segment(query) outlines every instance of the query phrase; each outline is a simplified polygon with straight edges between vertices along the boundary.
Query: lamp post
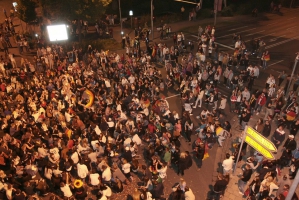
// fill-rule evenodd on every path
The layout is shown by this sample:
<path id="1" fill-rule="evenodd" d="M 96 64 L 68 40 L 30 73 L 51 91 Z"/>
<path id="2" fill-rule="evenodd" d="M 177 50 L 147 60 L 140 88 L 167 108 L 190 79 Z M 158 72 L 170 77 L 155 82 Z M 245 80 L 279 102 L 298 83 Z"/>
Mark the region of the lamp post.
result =
<path id="1" fill-rule="evenodd" d="M 121 34 L 123 34 L 123 32 L 122 29 L 123 31 L 122 26 L 122 20 L 121 9 L 121 5 L 120 0 L 118 0 L 119 5 L 119 9 L 120 21 L 121 30 Z"/>
<path id="2" fill-rule="evenodd" d="M 217 15 L 218 9 L 218 1 L 220 0 L 214 0 L 214 27 L 216 24 Z"/>
<path id="3" fill-rule="evenodd" d="M 288 84 L 287 90 L 289 93 L 289 90 L 293 76 L 294 76 L 294 71 L 295 73 L 296 68 L 299 58 L 299 52 L 295 54 L 297 54 L 297 55 L 295 59 L 295 60 L 292 72 L 289 83 Z"/>
<path id="4" fill-rule="evenodd" d="M 151 26 L 152 38 L 152 42 L 154 39 L 154 31 L 153 18 L 153 0 L 151 0 Z"/>
<path id="5" fill-rule="evenodd" d="M 129 15 L 131 18 L 131 29 L 132 27 L 132 21 L 133 11 L 131 10 L 129 11 Z"/>

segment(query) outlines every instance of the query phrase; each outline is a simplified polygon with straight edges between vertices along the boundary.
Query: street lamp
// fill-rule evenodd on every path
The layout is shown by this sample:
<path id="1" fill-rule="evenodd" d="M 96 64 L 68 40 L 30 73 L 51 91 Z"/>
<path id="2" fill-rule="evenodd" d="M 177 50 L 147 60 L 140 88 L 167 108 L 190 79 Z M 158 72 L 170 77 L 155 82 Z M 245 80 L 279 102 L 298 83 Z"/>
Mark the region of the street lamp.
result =
<path id="1" fill-rule="evenodd" d="M 131 10 L 129 11 L 129 15 L 131 18 L 131 29 L 132 27 L 132 21 L 133 11 Z"/>
<path id="2" fill-rule="evenodd" d="M 153 0 L 151 0 L 151 27 L 152 37 L 152 41 L 154 41 L 154 32 L 153 19 Z"/>
<path id="3" fill-rule="evenodd" d="M 119 5 L 119 9 L 120 21 L 121 30 L 121 34 L 123 34 L 122 27 L 122 22 L 121 9 L 121 5 L 120 0 L 118 0 Z"/>
<path id="4" fill-rule="evenodd" d="M 287 91 L 289 91 L 289 87 L 290 87 L 293 76 L 296 69 L 297 64 L 299 59 L 299 52 L 295 53 L 298 55 L 296 56 L 293 68 L 289 83 L 288 84 Z"/>

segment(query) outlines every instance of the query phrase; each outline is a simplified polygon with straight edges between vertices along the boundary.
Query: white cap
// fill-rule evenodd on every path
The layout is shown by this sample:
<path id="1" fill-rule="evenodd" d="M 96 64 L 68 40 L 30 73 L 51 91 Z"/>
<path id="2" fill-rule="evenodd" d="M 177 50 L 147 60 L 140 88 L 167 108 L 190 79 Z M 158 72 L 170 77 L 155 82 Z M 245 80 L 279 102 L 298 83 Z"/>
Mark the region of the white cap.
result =
<path id="1" fill-rule="evenodd" d="M 294 139 L 294 135 L 289 135 L 289 139 L 290 138 Z"/>

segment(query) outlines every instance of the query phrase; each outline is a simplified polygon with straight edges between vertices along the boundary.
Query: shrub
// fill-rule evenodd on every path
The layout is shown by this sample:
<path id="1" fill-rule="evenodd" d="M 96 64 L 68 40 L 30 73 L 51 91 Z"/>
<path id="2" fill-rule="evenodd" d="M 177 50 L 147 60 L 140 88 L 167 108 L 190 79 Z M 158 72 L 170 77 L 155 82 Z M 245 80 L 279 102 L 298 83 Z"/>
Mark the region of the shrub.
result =
<path id="1" fill-rule="evenodd" d="M 211 9 L 201 9 L 198 14 L 200 17 L 205 18 L 209 18 L 213 17 L 213 10 Z"/>
<path id="2" fill-rule="evenodd" d="M 233 9 L 232 11 L 231 7 L 228 6 L 224 8 L 223 9 L 221 12 L 221 16 L 223 16 L 228 17 L 233 16 Z"/>
<path id="3" fill-rule="evenodd" d="M 252 12 L 254 5 L 250 3 L 245 3 L 247 4 L 239 5 L 236 12 L 239 14 L 244 15 L 250 14 Z"/>

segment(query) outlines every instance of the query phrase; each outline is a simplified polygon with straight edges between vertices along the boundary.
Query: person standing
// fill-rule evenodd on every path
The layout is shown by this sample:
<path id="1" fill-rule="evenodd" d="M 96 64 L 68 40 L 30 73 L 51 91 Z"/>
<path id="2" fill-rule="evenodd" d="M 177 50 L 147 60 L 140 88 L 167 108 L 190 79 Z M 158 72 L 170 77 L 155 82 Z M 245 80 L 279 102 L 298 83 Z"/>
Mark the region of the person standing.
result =
<path id="1" fill-rule="evenodd" d="M 177 174 L 180 175 L 180 173 L 183 177 L 184 175 L 184 170 L 187 169 L 188 162 L 187 158 L 187 154 L 184 152 L 182 152 L 181 151 L 179 160 L 178 165 L 178 170 Z"/>
<path id="2" fill-rule="evenodd" d="M 278 86 L 280 86 L 287 76 L 287 75 L 284 70 L 279 74 L 278 78 L 279 82 L 278 80 Z"/>
<path id="3" fill-rule="evenodd" d="M 203 142 L 200 142 L 198 146 L 195 147 L 194 151 L 197 162 L 197 167 L 198 167 L 197 171 L 201 171 L 200 170 L 202 166 L 202 161 L 204 157 L 205 151 L 205 146 Z"/>
<path id="4" fill-rule="evenodd" d="M 242 114 L 241 119 L 241 130 L 244 130 L 248 123 L 251 117 L 251 113 L 249 109 L 246 109 L 245 113 Z"/>
<path id="5" fill-rule="evenodd" d="M 233 157 L 235 156 L 231 156 L 228 152 L 226 155 L 226 159 L 222 162 L 223 172 L 224 175 L 228 174 L 232 171 L 234 162 Z"/>
<path id="6" fill-rule="evenodd" d="M 239 193 L 243 195 L 244 195 L 244 189 L 247 183 L 250 179 L 252 174 L 252 170 L 250 166 L 247 164 L 246 163 L 245 169 L 238 182 Z"/>
<path id="7" fill-rule="evenodd" d="M 275 131 L 272 137 L 272 141 L 276 147 L 278 150 L 278 148 L 284 140 L 285 138 L 285 134 L 284 127 L 283 125 L 279 125 L 279 126 Z"/>
<path id="8" fill-rule="evenodd" d="M 215 198 L 215 199 L 219 199 L 223 194 L 225 190 L 228 183 L 228 182 L 221 173 L 218 173 L 217 180 L 214 185 L 213 187 L 213 191 Z"/>
<path id="9" fill-rule="evenodd" d="M 193 129 L 193 123 L 190 119 L 185 122 L 185 127 L 186 141 L 187 142 L 188 142 L 190 146 L 191 144 L 191 136 Z"/>
<path id="10" fill-rule="evenodd" d="M 269 121 L 267 120 L 266 119 L 263 130 L 262 131 L 262 135 L 265 137 L 269 137 L 271 132 L 271 125 Z"/>
<path id="11" fill-rule="evenodd" d="M 265 105 L 266 101 L 266 96 L 264 92 L 258 97 L 258 98 L 256 102 L 255 110 L 257 111 L 256 115 L 259 115 L 259 113 L 264 105 Z"/>
<path id="12" fill-rule="evenodd" d="M 225 115 L 224 109 L 226 108 L 227 98 L 223 95 L 222 94 L 219 108 L 219 114 L 221 114 Z"/>
<path id="13" fill-rule="evenodd" d="M 296 149 L 297 144 L 295 140 L 294 139 L 294 135 L 289 135 L 287 140 L 286 141 L 283 146 L 283 148 L 290 151 L 290 152 Z"/>

